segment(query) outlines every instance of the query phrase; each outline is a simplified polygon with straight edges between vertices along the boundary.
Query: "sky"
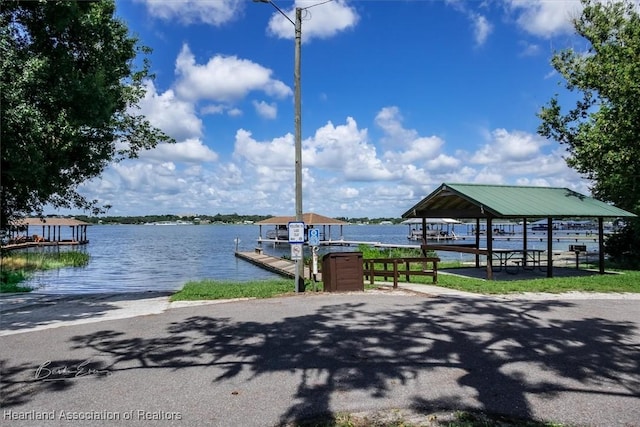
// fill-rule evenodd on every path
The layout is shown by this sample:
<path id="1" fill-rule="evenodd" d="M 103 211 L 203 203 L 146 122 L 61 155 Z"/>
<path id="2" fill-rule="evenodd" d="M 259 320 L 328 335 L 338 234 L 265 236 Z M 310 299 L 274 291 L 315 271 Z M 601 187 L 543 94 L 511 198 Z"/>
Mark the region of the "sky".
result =
<path id="1" fill-rule="evenodd" d="M 303 8 L 301 62 L 303 211 L 334 217 L 359 218 L 399 217 L 444 182 L 566 187 L 588 195 L 590 183 L 565 164 L 566 147 L 536 134 L 540 121 L 536 114 L 557 93 L 568 108 L 578 95 L 569 93 L 550 63 L 553 52 L 566 48 L 587 51 L 587 41 L 575 35 L 570 20 L 581 12 L 578 0 L 386 0 L 273 1 L 280 9 L 295 21 L 294 7 Z M 116 14 L 152 53 L 148 56 L 155 79 L 146 82 L 147 93 L 136 111 L 177 141 L 141 153 L 139 158 L 110 165 L 100 177 L 81 185 L 80 194 L 112 206 L 106 215 L 208 215 L 236 213 L 242 215 L 295 215 L 294 154 L 294 26 L 270 4 L 243 0 L 116 0 Z"/>

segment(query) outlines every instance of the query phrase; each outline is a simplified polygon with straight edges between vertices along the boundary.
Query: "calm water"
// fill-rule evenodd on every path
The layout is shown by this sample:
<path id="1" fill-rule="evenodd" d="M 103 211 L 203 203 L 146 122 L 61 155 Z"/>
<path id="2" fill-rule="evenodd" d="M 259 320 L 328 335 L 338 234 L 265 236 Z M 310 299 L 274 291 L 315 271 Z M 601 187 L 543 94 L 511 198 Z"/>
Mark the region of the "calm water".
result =
<path id="1" fill-rule="evenodd" d="M 107 225 L 89 227 L 88 234 L 90 244 L 72 249 L 89 252 L 91 258 L 88 266 L 81 268 L 66 268 L 38 273 L 26 283 L 37 288 L 38 292 L 53 293 L 125 292 L 155 290 L 178 290 L 189 280 L 211 279 L 242 281 L 280 277 L 233 256 L 236 248 L 241 251 L 252 251 L 257 245 L 259 226 L 248 225 L 216 226 L 175 225 L 161 226 Z M 417 244 L 406 239 L 410 228 L 405 225 L 355 225 L 343 227 L 344 240 L 368 241 L 395 244 Z M 271 245 L 264 245 L 265 253 L 278 256 L 290 253 L 286 244 L 276 248 Z M 494 247 L 517 248 L 521 247 L 521 240 L 495 242 Z M 444 259 L 471 259 L 469 255 L 443 252 L 438 255 Z M 546 241 L 538 242 L 530 239 L 529 248 L 546 249 Z M 352 251 L 358 248 L 332 247 L 330 251 Z M 560 250 L 567 250 L 569 242 L 562 242 L 554 245 Z M 338 227 L 332 227 L 332 237 L 337 240 L 340 236 Z M 464 226 L 455 230 L 458 235 L 464 234 L 466 230 Z M 31 251 L 46 250 L 58 250 L 54 248 L 35 249 Z M 589 249 L 594 249 L 595 243 L 589 243 Z M 262 234 L 266 235 L 267 228 L 263 227 Z M 474 238 L 467 237 L 470 244 Z M 71 250 L 62 246 L 60 250 Z"/>

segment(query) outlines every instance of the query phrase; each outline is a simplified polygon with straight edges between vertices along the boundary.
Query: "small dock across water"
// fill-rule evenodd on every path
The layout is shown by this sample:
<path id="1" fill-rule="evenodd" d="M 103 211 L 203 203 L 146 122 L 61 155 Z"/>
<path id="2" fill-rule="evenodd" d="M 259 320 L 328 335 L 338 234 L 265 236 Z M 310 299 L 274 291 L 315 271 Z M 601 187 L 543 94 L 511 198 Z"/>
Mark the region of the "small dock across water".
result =
<path id="1" fill-rule="evenodd" d="M 235 252 L 235 256 L 267 270 L 289 278 L 295 278 L 295 268 L 296 264 L 295 261 L 285 259 L 268 255 L 258 251 L 252 252 Z M 304 270 L 304 277 L 309 279 L 310 275 L 309 268 L 305 265 Z"/>

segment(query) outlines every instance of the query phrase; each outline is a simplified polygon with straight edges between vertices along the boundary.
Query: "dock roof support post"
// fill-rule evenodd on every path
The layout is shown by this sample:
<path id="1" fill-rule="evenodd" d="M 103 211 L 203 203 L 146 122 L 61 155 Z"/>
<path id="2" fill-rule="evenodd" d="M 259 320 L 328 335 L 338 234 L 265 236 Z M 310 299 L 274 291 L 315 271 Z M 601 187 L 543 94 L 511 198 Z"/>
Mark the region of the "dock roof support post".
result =
<path id="1" fill-rule="evenodd" d="M 475 245 L 476 249 L 479 249 L 480 245 L 480 218 L 476 218 L 475 239 Z M 476 267 L 477 268 L 481 267 L 480 266 L 480 256 L 479 252 L 476 251 L 475 259 Z"/>
<path id="2" fill-rule="evenodd" d="M 547 277 L 549 278 L 553 277 L 553 222 L 552 217 L 548 217 L 547 220 Z"/>
<path id="3" fill-rule="evenodd" d="M 605 264 L 604 241 L 604 226 L 603 217 L 598 217 L 598 238 L 599 244 L 598 242 L 599 254 L 599 273 L 604 275 L 605 271 Z"/>
<path id="4" fill-rule="evenodd" d="M 493 253 L 493 238 L 492 217 L 487 215 L 486 233 L 487 247 L 487 256 L 486 254 L 487 262 L 487 280 L 493 280 L 493 271 L 492 267 Z"/>
<path id="5" fill-rule="evenodd" d="M 527 266 L 527 251 L 528 247 L 527 230 L 527 218 L 523 218 L 523 268 Z M 534 266 L 535 268 L 535 263 Z"/>

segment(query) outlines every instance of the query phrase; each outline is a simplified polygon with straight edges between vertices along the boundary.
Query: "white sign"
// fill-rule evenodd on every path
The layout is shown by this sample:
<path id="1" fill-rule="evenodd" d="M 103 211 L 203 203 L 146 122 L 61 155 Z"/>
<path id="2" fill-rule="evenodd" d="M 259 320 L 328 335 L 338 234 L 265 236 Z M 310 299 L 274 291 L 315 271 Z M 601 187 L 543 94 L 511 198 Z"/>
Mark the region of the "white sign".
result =
<path id="1" fill-rule="evenodd" d="M 291 247 L 291 259 L 295 261 L 297 261 L 303 259 L 303 245 L 300 243 L 294 243 L 290 245 Z"/>
<path id="2" fill-rule="evenodd" d="M 304 243 L 305 239 L 304 228 L 304 222 L 288 222 L 288 231 L 289 243 Z"/>
<path id="3" fill-rule="evenodd" d="M 308 230 L 308 242 L 310 246 L 318 246 L 320 241 L 320 236 L 319 229 L 315 229 L 313 228 Z"/>

